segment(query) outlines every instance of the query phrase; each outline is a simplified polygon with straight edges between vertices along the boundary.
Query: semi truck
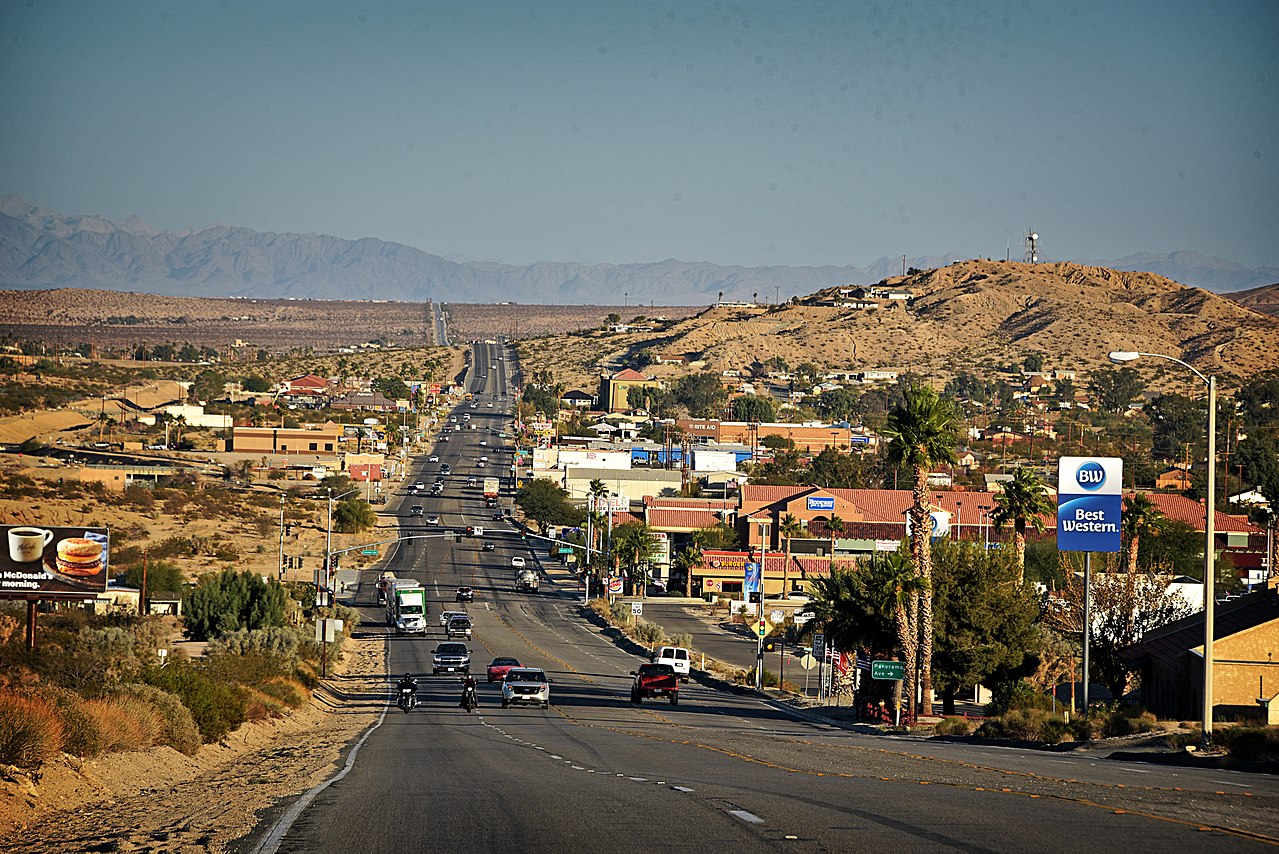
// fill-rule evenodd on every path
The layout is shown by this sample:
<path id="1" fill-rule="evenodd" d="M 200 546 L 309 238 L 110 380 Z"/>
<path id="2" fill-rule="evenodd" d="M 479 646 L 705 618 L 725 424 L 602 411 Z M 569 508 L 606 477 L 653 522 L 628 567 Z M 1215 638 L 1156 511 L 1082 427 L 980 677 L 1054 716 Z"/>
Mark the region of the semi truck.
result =
<path id="1" fill-rule="evenodd" d="M 539 586 L 539 579 L 537 573 L 533 569 L 525 568 L 517 568 L 515 572 L 515 582 L 514 584 L 516 592 L 527 592 L 534 593 L 538 592 Z"/>
<path id="2" fill-rule="evenodd" d="M 426 592 L 422 587 L 397 587 L 388 603 L 388 614 L 397 634 L 426 634 Z"/>
<path id="3" fill-rule="evenodd" d="M 483 481 L 483 496 L 486 498 L 497 498 L 499 493 L 499 479 L 496 477 L 485 477 Z"/>

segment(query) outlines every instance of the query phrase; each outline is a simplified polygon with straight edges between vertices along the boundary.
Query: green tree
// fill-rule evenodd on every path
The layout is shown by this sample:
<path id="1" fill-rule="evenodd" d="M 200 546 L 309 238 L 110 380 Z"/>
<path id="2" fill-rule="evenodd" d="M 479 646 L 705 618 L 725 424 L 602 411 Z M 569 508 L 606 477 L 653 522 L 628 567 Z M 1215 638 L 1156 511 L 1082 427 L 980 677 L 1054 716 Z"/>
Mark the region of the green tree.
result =
<path id="1" fill-rule="evenodd" d="M 527 517 L 536 522 L 542 531 L 548 525 L 572 524 L 582 515 L 570 504 L 568 493 L 549 479 L 536 478 L 525 485 L 517 495 L 515 501 Z"/>
<path id="2" fill-rule="evenodd" d="M 1151 426 L 1153 437 L 1153 453 L 1156 458 L 1167 460 L 1179 460 L 1205 440 L 1206 403 L 1178 394 L 1164 394 L 1150 401 L 1143 410 Z"/>
<path id="3" fill-rule="evenodd" d="M 945 540 L 933 553 L 937 639 L 934 654 L 934 670 L 943 704 L 943 714 L 954 714 L 956 694 L 997 674 L 1007 677 L 1035 662 L 1041 637 L 1036 626 L 1041 610 L 1035 593 L 1021 582 L 1021 566 L 1004 550 L 986 551 L 978 543 L 951 543 Z"/>
<path id="4" fill-rule="evenodd" d="M 682 377 L 675 382 L 671 390 L 673 401 L 687 410 L 693 418 L 703 418 L 716 416 L 727 396 L 718 375 L 708 372 L 703 372 Z"/>
<path id="5" fill-rule="evenodd" d="M 832 512 L 826 523 L 826 527 L 829 535 L 831 545 L 830 554 L 832 562 L 835 556 L 836 542 L 837 538 L 845 532 L 846 524 L 843 519 Z"/>
<path id="6" fill-rule="evenodd" d="M 771 397 L 764 397 L 753 395 L 743 395 L 732 399 L 731 404 L 731 418 L 736 421 L 753 422 L 775 422 L 777 415 L 777 404 Z"/>
<path id="7" fill-rule="evenodd" d="M 408 386 L 400 379 L 396 377 L 384 377 L 376 380 L 372 383 L 372 388 L 376 391 L 380 392 L 387 398 L 391 400 L 399 400 L 408 398 L 409 394 Z"/>
<path id="8" fill-rule="evenodd" d="M 904 389 L 903 405 L 893 408 L 882 435 L 888 440 L 887 459 L 895 465 L 908 465 L 913 473 L 912 504 L 912 556 L 926 584 L 919 597 L 920 623 L 920 654 L 923 697 L 927 700 L 931 695 L 931 666 L 933 627 L 933 611 L 931 587 L 931 551 L 927 477 L 932 468 L 945 463 L 953 463 L 958 420 L 952 406 L 940 398 L 936 391 L 927 385 L 915 384 Z"/>
<path id="9" fill-rule="evenodd" d="M 1043 355 L 1038 353 L 1031 353 L 1024 358 L 1023 365 L 1024 370 L 1038 373 L 1042 371 L 1045 364 L 1045 360 Z"/>
<path id="10" fill-rule="evenodd" d="M 360 533 L 373 527 L 376 523 L 376 513 L 368 502 L 356 496 L 351 496 L 338 502 L 334 506 L 333 521 L 335 531 L 341 533 Z"/>
<path id="11" fill-rule="evenodd" d="M 693 593 L 692 589 L 694 570 L 703 565 L 703 553 L 694 543 L 678 551 L 672 561 L 671 567 L 673 579 L 678 578 L 683 580 L 684 591 L 686 597 L 691 597 Z"/>
<path id="12" fill-rule="evenodd" d="M 785 547 L 786 555 L 783 567 L 783 597 L 790 598 L 790 588 L 788 575 L 789 569 L 792 564 L 792 540 L 804 533 L 804 528 L 798 519 L 791 513 L 785 513 L 780 521 L 779 532 L 785 540 Z"/>
<path id="13" fill-rule="evenodd" d="M 159 592 L 176 594 L 186 589 L 185 577 L 180 567 L 175 563 L 165 560 L 150 560 L 146 566 L 145 585 L 148 597 Z M 121 577 L 121 582 L 127 586 L 141 590 L 143 586 L 143 564 L 139 562 L 128 567 Z"/>
<path id="14" fill-rule="evenodd" d="M 642 571 L 658 553 L 658 546 L 648 525 L 641 522 L 631 522 L 615 528 L 613 538 L 613 553 L 621 566 L 625 568 L 627 577 L 632 594 L 639 590 L 639 595 L 644 595 L 647 578 L 647 571 Z"/>
<path id="15" fill-rule="evenodd" d="M 825 447 L 810 463 L 811 476 L 807 482 L 827 488 L 846 489 L 864 488 L 869 486 L 861 456 L 840 452 L 831 447 Z"/>
<path id="16" fill-rule="evenodd" d="M 1011 481 L 1005 483 L 1003 493 L 995 498 L 996 507 L 990 517 L 997 531 L 1008 525 L 1013 526 L 1016 560 L 1019 570 L 1019 579 L 1024 582 L 1026 535 L 1028 525 L 1039 531 L 1043 531 L 1045 527 L 1043 516 L 1055 512 L 1055 505 L 1048 493 L 1046 486 L 1032 470 L 1023 467 L 1016 470 Z"/>
<path id="17" fill-rule="evenodd" d="M 268 391 L 270 384 L 264 377 L 253 375 L 244 378 L 241 383 L 244 391 L 254 393 L 260 393 Z"/>
<path id="18" fill-rule="evenodd" d="M 892 610 L 898 645 L 906 671 L 908 687 L 905 691 L 908 709 L 914 712 L 916 704 L 916 693 L 913 689 L 918 672 L 919 633 L 918 626 L 918 601 L 927 583 L 915 569 L 908 553 L 900 552 L 882 555 L 873 561 L 880 573 L 878 579 L 882 593 Z"/>
<path id="19" fill-rule="evenodd" d="M 274 579 L 266 579 L 252 572 L 228 569 L 218 574 L 205 576 L 196 587 L 184 596 L 185 627 L 187 635 L 194 640 L 209 640 L 240 629 L 251 629 L 285 625 L 287 596 L 283 587 Z"/>
<path id="20" fill-rule="evenodd" d="M 736 529 L 722 522 L 718 524 L 697 529 L 692 534 L 692 540 L 700 550 L 732 550 L 737 548 L 739 538 Z"/>
<path id="21" fill-rule="evenodd" d="M 861 394 L 850 388 L 838 388 L 823 392 L 817 396 L 813 404 L 818 414 L 824 419 L 831 422 L 838 421 L 854 421 L 860 413 Z"/>
<path id="22" fill-rule="evenodd" d="M 1128 404 L 1144 391 L 1145 384 L 1140 375 L 1134 368 L 1124 367 L 1117 370 L 1104 368 L 1096 371 L 1091 375 L 1091 383 L 1098 407 L 1107 412 L 1121 413 L 1127 408 Z"/>
<path id="23" fill-rule="evenodd" d="M 1140 540 L 1145 532 L 1157 530 L 1163 517 L 1148 496 L 1136 492 L 1125 497 L 1121 525 L 1124 542 L 1125 566 L 1128 589 L 1126 593 L 1131 600 L 1135 597 L 1135 588 L 1137 575 Z M 1130 634 L 1132 630 L 1130 624 L 1125 630 Z M 1131 622 L 1132 616 L 1130 611 L 1126 618 Z"/>

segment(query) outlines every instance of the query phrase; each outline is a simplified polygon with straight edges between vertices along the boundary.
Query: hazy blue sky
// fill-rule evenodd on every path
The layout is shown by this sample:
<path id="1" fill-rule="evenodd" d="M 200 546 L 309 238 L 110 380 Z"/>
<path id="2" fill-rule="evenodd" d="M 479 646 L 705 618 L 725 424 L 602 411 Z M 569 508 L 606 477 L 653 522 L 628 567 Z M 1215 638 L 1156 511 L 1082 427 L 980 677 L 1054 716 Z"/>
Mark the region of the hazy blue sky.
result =
<path id="1" fill-rule="evenodd" d="M 999 256 L 1031 224 L 1041 233 L 1046 258 L 1115 258 L 1138 251 L 1194 249 L 1254 266 L 1279 262 L 1279 0 L 1039 2 L 606 2 L 72 2 L 0 0 L 0 189 L 64 213 L 137 214 L 152 225 L 176 230 L 222 222 L 262 230 L 379 237 L 434 252 L 510 261 L 634 262 L 675 258 L 733 264 L 864 264 L 885 255 Z"/>

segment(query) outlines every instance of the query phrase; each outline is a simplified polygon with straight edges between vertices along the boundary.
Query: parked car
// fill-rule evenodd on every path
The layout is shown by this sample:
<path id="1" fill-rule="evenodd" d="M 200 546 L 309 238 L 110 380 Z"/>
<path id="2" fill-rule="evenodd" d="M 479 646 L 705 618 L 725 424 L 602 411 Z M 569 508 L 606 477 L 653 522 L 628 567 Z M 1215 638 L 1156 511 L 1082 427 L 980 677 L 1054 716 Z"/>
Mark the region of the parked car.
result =
<path id="1" fill-rule="evenodd" d="M 472 602 L 474 598 L 474 593 L 473 588 L 466 586 L 461 586 L 456 589 L 455 594 L 455 601 L 460 602 Z"/>
<path id="2" fill-rule="evenodd" d="M 540 668 L 511 668 L 507 673 L 502 684 L 502 707 L 505 708 L 513 704 L 539 705 L 543 708 L 549 708 L 550 686 L 551 681 Z"/>
<path id="3" fill-rule="evenodd" d="M 502 682 L 509 671 L 513 668 L 522 667 L 518 659 L 510 657 L 497 657 L 492 660 L 487 669 L 487 683 Z"/>
<path id="4" fill-rule="evenodd" d="M 630 672 L 634 676 L 630 696 L 631 703 L 639 705 L 645 697 L 667 697 L 672 705 L 678 705 L 679 680 L 674 669 L 669 664 L 648 663 L 640 666 L 639 670 Z"/>

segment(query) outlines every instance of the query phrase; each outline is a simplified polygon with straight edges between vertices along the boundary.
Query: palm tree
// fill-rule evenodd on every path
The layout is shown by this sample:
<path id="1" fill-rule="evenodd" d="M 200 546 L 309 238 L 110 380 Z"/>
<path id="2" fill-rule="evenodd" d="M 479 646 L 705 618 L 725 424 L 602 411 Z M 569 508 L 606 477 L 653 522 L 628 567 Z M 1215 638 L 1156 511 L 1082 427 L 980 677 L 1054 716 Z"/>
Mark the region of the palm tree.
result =
<path id="1" fill-rule="evenodd" d="M 637 579 L 639 567 L 653 557 L 657 548 L 652 532 L 647 524 L 639 522 L 619 526 L 614 532 L 613 543 L 613 551 L 620 563 L 627 568 L 627 576 L 630 581 L 633 592 L 638 583 L 641 597 L 644 592 L 643 581 Z"/>
<path id="2" fill-rule="evenodd" d="M 1137 565 L 1140 540 L 1144 533 L 1155 532 L 1161 527 L 1162 515 L 1148 496 L 1143 494 L 1135 493 L 1125 497 L 1121 524 L 1123 537 L 1126 541 L 1125 560 L 1127 575 L 1127 603 L 1135 602 Z M 1132 637 L 1133 609 L 1128 607 L 1125 617 L 1126 637 Z"/>
<path id="3" fill-rule="evenodd" d="M 832 513 L 827 522 L 827 527 L 830 538 L 831 544 L 830 558 L 832 567 L 834 562 L 836 542 L 837 537 L 845 531 L 845 523 L 839 516 Z"/>
<path id="4" fill-rule="evenodd" d="M 685 581 L 685 597 L 692 597 L 693 570 L 702 565 L 703 555 L 700 549 L 695 544 L 686 547 L 677 553 L 672 563 L 672 571 L 678 571 L 684 573 Z"/>
<path id="5" fill-rule="evenodd" d="M 996 506 L 990 517 L 997 531 L 1005 525 L 1011 524 L 1014 531 L 1014 540 L 1019 571 L 1019 583 L 1024 583 L 1026 533 L 1028 524 L 1038 531 L 1044 531 L 1043 515 L 1053 513 L 1055 506 L 1042 480 L 1031 470 L 1023 467 L 1016 470 L 1011 481 L 1005 483 L 1003 494 L 995 498 Z"/>
<path id="6" fill-rule="evenodd" d="M 958 424 L 954 408 L 929 386 L 917 384 L 908 387 L 904 393 L 904 404 L 889 413 L 883 434 L 888 440 L 887 454 L 890 462 L 899 466 L 905 464 L 911 466 L 913 474 L 913 501 L 910 513 L 913 524 L 912 537 L 912 554 L 919 573 L 925 584 L 918 597 L 920 618 L 920 653 L 923 697 L 931 714 L 931 667 L 933 628 L 929 510 L 927 502 L 928 474 L 937 465 L 954 462 L 955 435 Z"/>
<path id="7" fill-rule="evenodd" d="M 803 532 L 803 527 L 795 516 L 787 512 L 781 519 L 779 530 L 786 542 L 786 555 L 783 567 L 783 583 L 782 588 L 784 597 L 789 598 L 790 594 L 788 572 L 792 559 L 792 550 L 791 546 L 793 538 Z"/>
<path id="8" fill-rule="evenodd" d="M 916 571 L 908 555 L 897 551 L 879 558 L 883 588 L 881 592 L 893 607 L 898 641 L 901 648 L 906 671 L 910 675 L 911 689 L 906 692 L 908 709 L 914 710 L 916 703 L 916 693 L 914 689 L 918 659 L 919 637 L 913 614 L 917 614 L 917 608 L 913 607 L 920 595 L 926 588 L 926 583 Z"/>

